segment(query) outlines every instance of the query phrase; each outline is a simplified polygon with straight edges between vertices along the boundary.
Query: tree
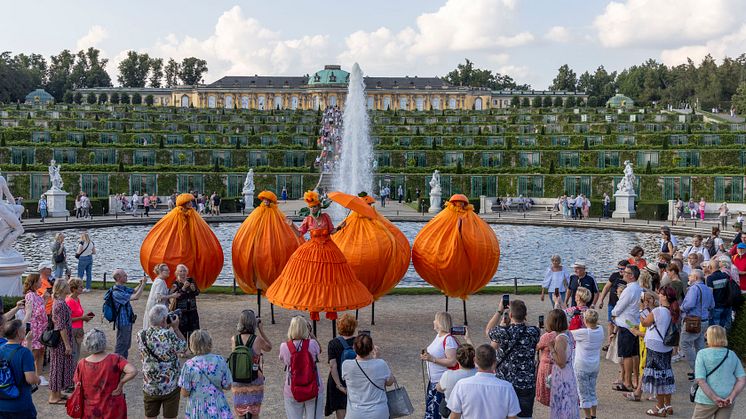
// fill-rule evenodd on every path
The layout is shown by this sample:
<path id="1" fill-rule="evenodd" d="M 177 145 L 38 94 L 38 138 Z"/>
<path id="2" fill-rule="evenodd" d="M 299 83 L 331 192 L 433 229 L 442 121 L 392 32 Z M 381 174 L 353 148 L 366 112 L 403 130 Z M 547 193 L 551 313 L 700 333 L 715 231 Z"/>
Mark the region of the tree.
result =
<path id="1" fill-rule="evenodd" d="M 574 96 L 568 96 L 565 100 L 564 104 L 565 108 L 571 108 L 575 106 L 576 104 L 576 100 Z"/>
<path id="2" fill-rule="evenodd" d="M 81 104 L 83 100 L 83 96 L 82 93 L 78 92 L 76 92 L 73 97 L 73 99 L 74 103 L 79 104 Z"/>
<path id="3" fill-rule="evenodd" d="M 525 85 L 517 85 L 513 79 L 509 76 L 483 69 L 475 68 L 474 63 L 467 59 L 464 64 L 458 64 L 456 69 L 448 73 L 443 79 L 450 84 L 458 86 L 485 87 L 497 90 L 529 90 L 531 86 Z"/>
<path id="4" fill-rule="evenodd" d="M 559 108 L 563 106 L 563 102 L 562 97 L 558 96 L 554 96 L 552 100 L 552 106 Z"/>
<path id="5" fill-rule="evenodd" d="M 96 103 L 96 95 L 93 93 L 88 93 L 88 94 L 86 97 L 86 102 L 91 105 Z"/>
<path id="6" fill-rule="evenodd" d="M 193 57 L 189 57 L 182 60 L 179 71 L 179 77 L 185 85 L 196 85 L 201 81 L 203 74 L 208 71 L 207 62 L 204 60 Z"/>
<path id="7" fill-rule="evenodd" d="M 519 107 L 520 105 L 520 100 L 518 96 L 513 96 L 511 99 L 511 107 Z"/>
<path id="8" fill-rule="evenodd" d="M 134 105 L 138 105 L 142 104 L 142 97 L 140 93 L 135 92 L 132 96 L 132 104 Z"/>
<path id="9" fill-rule="evenodd" d="M 547 107 L 548 108 L 552 106 L 552 98 L 549 96 L 545 96 L 543 99 L 543 107 Z"/>
<path id="10" fill-rule="evenodd" d="M 73 93 L 69 90 L 65 92 L 63 98 L 63 102 L 69 104 L 73 103 Z"/>
<path id="11" fill-rule="evenodd" d="M 145 104 L 148 106 L 152 106 L 154 103 L 154 96 L 151 94 L 149 94 L 145 96 Z"/>
<path id="12" fill-rule="evenodd" d="M 531 106 L 535 108 L 540 108 L 542 105 L 542 98 L 539 96 L 537 96 L 532 99 L 532 101 Z"/>
<path id="13" fill-rule="evenodd" d="M 732 103 L 736 110 L 740 114 L 746 114 L 746 81 L 741 83 L 736 91 L 736 94 L 732 98 Z"/>
<path id="14" fill-rule="evenodd" d="M 165 77 L 166 87 L 174 87 L 178 85 L 178 80 L 179 76 L 180 68 L 179 64 L 171 57 L 165 67 Z"/>
<path id="15" fill-rule="evenodd" d="M 126 92 L 122 92 L 120 95 L 120 103 L 125 104 L 129 104 L 130 102 L 130 97 L 128 93 Z"/>
<path id="16" fill-rule="evenodd" d="M 523 97 L 521 103 L 521 107 L 526 108 L 530 107 L 531 106 L 530 99 L 527 97 Z"/>
<path id="17" fill-rule="evenodd" d="M 549 88 L 549 90 L 558 91 L 576 91 L 578 82 L 576 74 L 567 64 L 563 64 L 558 70 L 558 74 L 553 80 L 552 84 Z"/>
<path id="18" fill-rule="evenodd" d="M 147 53 L 140 54 L 135 51 L 128 51 L 126 58 L 119 63 L 118 70 L 119 70 L 118 81 L 123 87 L 145 87 L 145 83 L 150 69 L 151 60 Z"/>
<path id="19" fill-rule="evenodd" d="M 100 104 L 104 104 L 107 102 L 108 98 L 107 94 L 105 93 L 101 93 L 98 97 L 98 103 Z"/>
<path id="20" fill-rule="evenodd" d="M 70 77 L 73 88 L 77 89 L 81 88 L 108 87 L 112 86 L 110 77 L 106 71 L 107 59 L 100 58 L 100 50 L 91 47 L 86 50 L 82 50 L 77 53 L 76 58 L 71 70 Z"/>
<path id="21" fill-rule="evenodd" d="M 155 58 L 150 60 L 150 72 L 149 83 L 150 87 L 157 88 L 161 88 L 161 80 L 164 74 L 163 71 L 163 58 Z"/>
<path id="22" fill-rule="evenodd" d="M 110 97 L 109 99 L 110 103 L 115 104 L 119 104 L 120 102 L 120 96 L 118 92 L 113 92 Z"/>

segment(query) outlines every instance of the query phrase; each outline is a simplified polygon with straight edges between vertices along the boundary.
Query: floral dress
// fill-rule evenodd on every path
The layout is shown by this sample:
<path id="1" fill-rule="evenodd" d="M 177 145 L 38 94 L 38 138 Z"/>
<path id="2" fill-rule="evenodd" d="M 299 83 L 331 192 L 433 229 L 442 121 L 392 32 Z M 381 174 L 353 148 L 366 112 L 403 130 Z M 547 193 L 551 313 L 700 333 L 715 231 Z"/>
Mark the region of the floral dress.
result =
<path id="1" fill-rule="evenodd" d="M 223 391 L 231 387 L 232 377 L 224 358 L 214 354 L 207 354 L 194 357 L 185 363 L 181 372 L 178 383 L 181 388 L 190 392 L 186 405 L 185 414 L 185 419 L 208 418 L 219 418 L 229 419 L 234 417 Z"/>
<path id="2" fill-rule="evenodd" d="M 44 299 L 35 292 L 30 290 L 25 296 L 25 307 L 33 307 L 33 311 L 31 315 L 31 330 L 32 336 L 30 349 L 37 350 L 44 348 L 40 341 L 41 336 L 47 327 L 48 319 L 46 314 L 45 303 Z"/>
<path id="3" fill-rule="evenodd" d="M 546 387 L 546 377 L 550 375 L 552 371 L 553 362 L 551 356 L 549 347 L 553 344 L 556 336 L 556 332 L 549 332 L 543 334 L 539 340 L 536 349 L 540 351 L 539 362 L 536 377 L 536 399 L 542 404 L 546 406 L 550 406 L 550 389 Z"/>
<path id="4" fill-rule="evenodd" d="M 57 347 L 51 348 L 50 352 L 49 369 L 50 373 L 49 386 L 50 391 L 57 392 L 72 387 L 73 383 L 74 366 L 72 354 L 68 355 L 65 352 L 65 346 L 61 338 L 60 343 Z M 71 309 L 62 299 L 55 299 L 53 304 L 52 317 L 55 330 L 65 330 L 69 340 L 72 338 Z"/>
<path id="5" fill-rule="evenodd" d="M 574 340 L 569 332 L 565 332 L 561 334 L 567 338 L 567 360 L 564 368 L 560 368 L 557 364 L 552 365 L 550 407 L 550 418 L 579 419 L 579 397 L 577 389 L 577 384 L 573 368 L 574 354 Z"/>

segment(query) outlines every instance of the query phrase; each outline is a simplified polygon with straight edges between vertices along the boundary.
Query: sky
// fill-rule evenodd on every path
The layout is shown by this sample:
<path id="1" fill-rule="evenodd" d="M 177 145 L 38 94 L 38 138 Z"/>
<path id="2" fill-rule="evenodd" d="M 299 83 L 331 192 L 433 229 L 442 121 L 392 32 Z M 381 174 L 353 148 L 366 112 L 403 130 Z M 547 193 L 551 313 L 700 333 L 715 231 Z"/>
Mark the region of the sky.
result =
<path id="1" fill-rule="evenodd" d="M 602 65 L 609 71 L 620 70 L 651 58 L 671 66 L 686 62 L 688 56 L 698 63 L 708 53 L 719 61 L 726 56 L 735 57 L 746 52 L 746 8 L 743 0 L 383 0 L 370 1 L 240 0 L 145 0 L 113 1 L 67 0 L 6 1 L 0 31 L 0 51 L 39 53 L 48 56 L 66 49 L 75 51 L 92 46 L 98 48 L 109 61 L 107 69 L 116 85 L 117 66 L 129 49 L 166 59 L 193 56 L 206 59 L 209 71 L 204 80 L 209 83 L 226 75 L 309 75 L 329 64 L 339 64 L 348 71 L 356 61 L 368 76 L 443 76 L 467 58 L 480 67 L 512 76 L 518 83 L 528 83 L 536 89 L 547 89 L 561 64 L 569 64 L 578 75 Z"/>

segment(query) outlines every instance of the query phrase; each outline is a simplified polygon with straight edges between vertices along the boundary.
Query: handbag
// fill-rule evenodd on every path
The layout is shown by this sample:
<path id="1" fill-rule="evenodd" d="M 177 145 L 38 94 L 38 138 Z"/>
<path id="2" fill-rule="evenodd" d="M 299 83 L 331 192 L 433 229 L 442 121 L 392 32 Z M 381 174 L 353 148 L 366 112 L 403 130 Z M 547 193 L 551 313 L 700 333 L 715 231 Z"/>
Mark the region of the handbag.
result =
<path id="1" fill-rule="evenodd" d="M 399 386 L 395 382 L 395 388 L 391 390 L 387 391 L 374 383 L 365 372 L 360 365 L 357 359 L 355 361 L 362 373 L 374 387 L 384 392 L 387 398 L 387 402 L 389 410 L 389 414 L 391 418 L 396 418 L 410 415 L 414 413 L 414 409 L 408 394 L 405 388 Z"/>
<path id="2" fill-rule="evenodd" d="M 61 335 L 59 330 L 54 330 L 54 323 L 50 322 L 46 330 L 42 334 L 40 341 L 43 345 L 51 348 L 55 348 L 59 346 L 61 342 Z"/>
<path id="3" fill-rule="evenodd" d="M 695 401 L 696 394 L 699 388 L 698 384 L 695 379 L 695 382 L 691 385 L 689 393 L 690 402 L 694 403 Z M 726 355 L 714 369 L 706 374 L 705 380 L 717 370 L 726 360 L 730 354 L 730 350 L 726 349 Z"/>
<path id="4" fill-rule="evenodd" d="M 66 402 L 66 407 L 67 415 L 72 418 L 83 418 L 84 403 L 84 399 L 82 391 L 82 382 L 80 381 L 75 383 L 75 387 L 72 393 L 68 398 Z"/>
<path id="5" fill-rule="evenodd" d="M 685 316 L 684 321 L 684 328 L 687 333 L 698 334 L 701 332 L 701 318 L 697 316 Z M 698 287 L 699 291 L 699 301 L 701 306 L 702 291 Z"/>
<path id="6" fill-rule="evenodd" d="M 90 245 L 90 242 L 88 242 L 88 243 L 84 249 L 79 253 L 75 253 L 75 255 L 74 255 L 76 259 L 80 259 L 81 255 L 87 250 Z"/>
<path id="7" fill-rule="evenodd" d="M 62 249 L 58 252 L 54 254 L 54 263 L 56 264 L 60 264 L 64 262 L 65 262 L 65 252 L 64 248 L 60 248 Z"/>

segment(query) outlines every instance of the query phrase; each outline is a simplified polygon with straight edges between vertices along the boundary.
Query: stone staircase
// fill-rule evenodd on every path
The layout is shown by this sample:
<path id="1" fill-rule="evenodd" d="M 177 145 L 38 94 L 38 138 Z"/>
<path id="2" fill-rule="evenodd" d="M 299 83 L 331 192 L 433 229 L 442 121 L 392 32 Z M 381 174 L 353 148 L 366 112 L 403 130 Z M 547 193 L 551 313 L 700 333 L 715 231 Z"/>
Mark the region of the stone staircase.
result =
<path id="1" fill-rule="evenodd" d="M 318 191 L 318 190 L 322 190 L 325 192 L 333 191 L 333 173 L 321 173 L 319 180 L 314 189 Z"/>

